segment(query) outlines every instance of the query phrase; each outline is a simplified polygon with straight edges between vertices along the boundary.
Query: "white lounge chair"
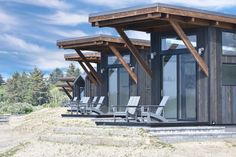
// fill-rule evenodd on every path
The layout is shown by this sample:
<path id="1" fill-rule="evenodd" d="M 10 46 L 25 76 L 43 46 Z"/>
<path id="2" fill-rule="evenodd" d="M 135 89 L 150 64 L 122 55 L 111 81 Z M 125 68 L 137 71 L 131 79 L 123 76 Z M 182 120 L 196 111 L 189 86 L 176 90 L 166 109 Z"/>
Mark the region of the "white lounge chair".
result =
<path id="1" fill-rule="evenodd" d="M 104 114 L 101 110 L 101 108 L 103 104 L 105 97 L 106 96 L 101 96 L 98 102 L 94 104 L 91 104 L 94 106 L 91 106 L 91 112 L 95 113 L 99 115 Z"/>
<path id="2" fill-rule="evenodd" d="M 87 110 L 89 103 L 90 97 L 83 97 L 79 103 L 77 105 L 77 109 L 76 111 L 77 115 L 79 111 L 82 115 L 83 114 L 87 112 Z"/>
<path id="3" fill-rule="evenodd" d="M 161 122 L 167 122 L 167 119 L 165 118 L 161 115 L 168 99 L 170 97 L 168 96 L 164 96 L 162 99 L 162 100 L 159 105 L 147 105 L 141 106 L 141 117 L 143 122 L 146 117 L 147 121 L 147 122 L 151 122 L 152 120 L 153 119 L 154 119 Z M 156 111 L 157 112 L 152 112 L 151 113 L 150 108 L 157 108 Z"/>
<path id="4" fill-rule="evenodd" d="M 131 117 L 135 119 L 136 121 L 137 119 L 137 108 L 140 100 L 140 96 L 131 96 L 128 102 L 127 106 L 113 106 L 113 111 L 114 111 L 113 115 L 114 119 L 114 122 L 116 122 L 116 117 L 120 116 L 124 116 L 126 117 L 125 119 L 128 123 L 129 121 L 129 117 Z M 121 112 L 117 111 L 117 108 L 121 108 L 119 107 L 124 107 L 126 108 L 124 112 Z"/>

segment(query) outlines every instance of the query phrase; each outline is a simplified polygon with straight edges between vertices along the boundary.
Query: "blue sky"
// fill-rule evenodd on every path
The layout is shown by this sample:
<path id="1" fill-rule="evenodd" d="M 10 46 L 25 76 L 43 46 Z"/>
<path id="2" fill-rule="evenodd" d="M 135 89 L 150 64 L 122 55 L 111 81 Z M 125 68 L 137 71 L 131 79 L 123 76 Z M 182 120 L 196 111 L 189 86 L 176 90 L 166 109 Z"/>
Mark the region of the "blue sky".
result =
<path id="1" fill-rule="evenodd" d="M 0 72 L 6 80 L 12 73 L 17 71 L 21 72 L 23 71 L 30 72 L 35 66 L 41 69 L 46 73 L 47 73 L 57 67 L 62 68 L 67 67 L 69 63 L 64 61 L 63 53 L 69 53 L 74 52 L 71 50 L 67 51 L 58 49 L 56 45 L 56 40 L 63 39 L 104 33 L 102 34 L 116 35 L 115 30 L 108 28 L 101 28 L 91 27 L 90 23 L 88 23 L 88 14 L 122 8 L 148 4 L 158 2 L 197 8 L 222 12 L 236 15 L 236 0 L 169 0 L 89 0 L 0 0 Z M 128 32 L 128 36 L 132 37 L 148 39 L 149 35 L 144 33 L 132 32 Z"/>

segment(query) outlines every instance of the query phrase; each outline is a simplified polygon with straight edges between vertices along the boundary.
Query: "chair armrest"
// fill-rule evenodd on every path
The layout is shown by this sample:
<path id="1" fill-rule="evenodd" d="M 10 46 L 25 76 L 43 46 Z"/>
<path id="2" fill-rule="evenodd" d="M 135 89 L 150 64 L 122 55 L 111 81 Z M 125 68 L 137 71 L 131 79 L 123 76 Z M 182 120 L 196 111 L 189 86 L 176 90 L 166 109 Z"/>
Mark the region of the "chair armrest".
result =
<path id="1" fill-rule="evenodd" d="M 156 105 L 141 105 L 141 112 L 146 112 L 150 112 L 150 108 L 156 108 L 163 107 L 163 108 L 166 106 Z M 146 111 L 145 110 L 146 108 Z"/>

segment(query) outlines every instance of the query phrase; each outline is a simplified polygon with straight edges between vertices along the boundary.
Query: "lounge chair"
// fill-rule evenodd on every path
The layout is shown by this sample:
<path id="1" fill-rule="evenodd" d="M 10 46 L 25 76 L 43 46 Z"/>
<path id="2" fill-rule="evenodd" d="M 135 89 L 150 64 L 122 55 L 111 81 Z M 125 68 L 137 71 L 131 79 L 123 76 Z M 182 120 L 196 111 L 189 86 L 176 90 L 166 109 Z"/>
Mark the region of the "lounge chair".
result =
<path id="1" fill-rule="evenodd" d="M 90 114 L 95 113 L 99 115 L 104 114 L 101 110 L 101 108 L 103 104 L 105 97 L 106 96 L 101 96 L 98 102 L 96 103 L 92 103 L 92 106 L 90 108 Z"/>
<path id="2" fill-rule="evenodd" d="M 73 100 L 72 100 L 68 103 L 68 107 L 70 107 L 71 115 L 72 113 L 72 112 L 77 110 L 77 107 L 78 103 L 77 105 L 78 101 L 77 99 L 79 98 L 75 97 L 74 96 Z M 82 97 L 80 101 L 82 101 L 84 97 Z M 68 111 L 69 111 L 69 110 L 68 109 Z"/>
<path id="3" fill-rule="evenodd" d="M 86 113 L 86 110 L 89 105 L 89 103 L 90 97 L 84 97 L 80 99 L 82 100 L 78 103 L 77 104 L 76 112 L 78 115 L 78 111 L 79 112 L 82 114 Z"/>
<path id="4" fill-rule="evenodd" d="M 159 105 L 147 105 L 141 106 L 141 117 L 143 122 L 145 118 L 147 118 L 147 122 L 151 122 L 152 120 L 153 119 L 154 119 L 161 122 L 167 122 L 167 119 L 166 119 L 161 115 L 168 99 L 170 97 L 168 96 L 164 96 L 162 99 L 162 100 Z M 157 112 L 152 112 L 151 113 L 150 108 L 157 108 L 156 111 Z"/>
<path id="5" fill-rule="evenodd" d="M 137 108 L 139 103 L 140 97 L 141 96 L 131 96 L 128 102 L 127 106 L 113 106 L 113 110 L 114 112 L 113 114 L 114 122 L 116 122 L 116 117 L 119 117 L 123 115 L 127 118 L 125 118 L 126 122 L 129 122 L 129 117 L 131 117 L 135 119 L 136 121 L 137 119 Z M 117 107 L 118 108 L 120 107 L 124 107 L 126 108 L 124 112 L 121 112 L 117 111 Z"/>

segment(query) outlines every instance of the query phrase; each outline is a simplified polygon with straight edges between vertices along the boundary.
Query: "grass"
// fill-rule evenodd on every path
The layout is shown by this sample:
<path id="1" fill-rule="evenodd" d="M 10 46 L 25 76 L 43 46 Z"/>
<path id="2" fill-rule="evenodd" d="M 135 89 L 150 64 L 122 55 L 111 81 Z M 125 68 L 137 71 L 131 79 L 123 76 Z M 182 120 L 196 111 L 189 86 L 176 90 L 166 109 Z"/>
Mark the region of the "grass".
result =
<path id="1" fill-rule="evenodd" d="M 21 143 L 18 145 L 10 149 L 3 153 L 0 153 L 0 157 L 10 157 L 16 154 L 16 153 L 30 143 L 28 142 L 24 143 Z"/>

